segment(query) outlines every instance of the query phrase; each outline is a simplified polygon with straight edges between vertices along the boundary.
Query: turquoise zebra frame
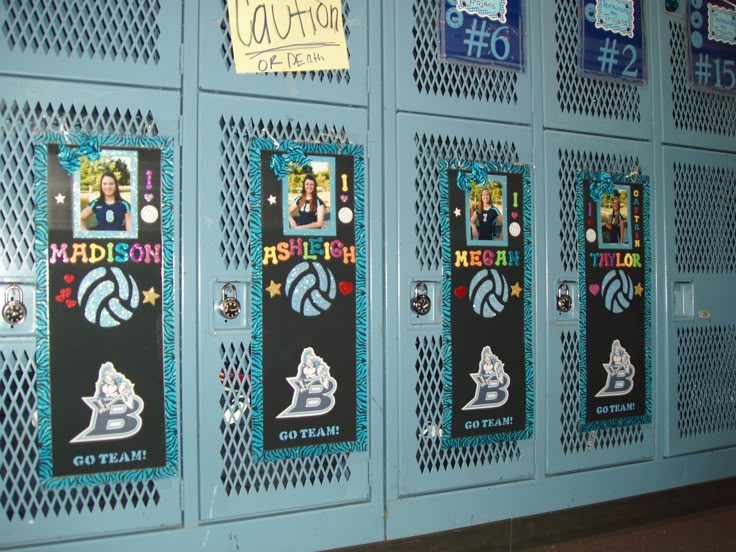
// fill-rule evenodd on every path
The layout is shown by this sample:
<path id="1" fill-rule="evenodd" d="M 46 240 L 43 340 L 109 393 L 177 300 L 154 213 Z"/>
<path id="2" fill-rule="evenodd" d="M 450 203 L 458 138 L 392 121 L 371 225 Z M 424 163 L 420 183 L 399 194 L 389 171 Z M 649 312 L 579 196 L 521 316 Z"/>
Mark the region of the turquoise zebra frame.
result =
<path id="1" fill-rule="evenodd" d="M 653 401 L 652 394 L 652 272 L 650 205 L 650 194 L 649 177 L 641 175 L 637 172 L 627 175 L 610 173 L 599 171 L 579 171 L 576 176 L 576 213 L 578 237 L 579 309 L 580 427 L 582 431 L 604 430 L 624 426 L 648 424 L 652 422 Z M 588 411 L 588 405 L 593 399 L 589 383 L 590 372 L 588 367 L 590 352 L 588 348 L 589 327 L 591 322 L 589 314 L 589 293 L 591 284 L 588 271 L 586 242 L 595 241 L 603 251 L 609 251 L 610 247 L 600 244 L 601 239 L 593 235 L 585 236 L 591 229 L 591 220 L 595 229 L 601 228 L 600 221 L 596 220 L 600 215 L 600 210 L 597 206 L 592 214 L 585 211 L 586 192 L 592 200 L 597 203 L 603 198 L 604 194 L 612 195 L 619 189 L 631 188 L 632 184 L 641 188 L 642 202 L 642 230 L 644 268 L 643 273 L 643 340 L 643 355 L 644 367 L 636 367 L 636 372 L 643 371 L 644 398 L 642 407 L 636 415 L 623 415 L 608 419 L 591 420 Z M 631 250 L 632 242 L 622 247 L 621 250 Z M 628 239 L 633 240 L 633 233 L 630 231 Z M 590 184 L 590 191 L 585 189 L 586 184 Z M 630 216 L 629 225 L 634 220 Z M 609 414 L 602 412 L 602 416 Z"/>
<path id="2" fill-rule="evenodd" d="M 80 485 L 97 485 L 118 482 L 132 482 L 177 476 L 179 467 L 178 406 L 177 368 L 175 361 L 176 330 L 175 307 L 174 246 L 175 219 L 174 186 L 174 148 L 172 139 L 163 137 L 141 137 L 48 132 L 37 136 L 34 141 L 34 199 L 36 295 L 36 341 L 38 436 L 39 452 L 38 473 L 45 487 L 52 488 L 67 488 Z M 98 157 L 100 149 L 160 150 L 160 212 L 154 216 L 160 217 L 161 247 L 161 313 L 162 335 L 156 338 L 161 347 L 163 390 L 162 396 L 163 436 L 165 442 L 159 444 L 163 461 L 152 467 L 115 469 L 115 463 L 110 470 L 74 475 L 55 475 L 52 429 L 51 372 L 49 349 L 50 333 L 55 330 L 49 324 L 50 291 L 49 284 L 49 224 L 48 179 L 49 145 L 59 146 L 59 165 L 70 175 L 79 170 L 80 159 L 85 156 L 92 160 Z M 110 238 L 123 237 L 120 233 L 112 232 Z M 82 234 L 81 240 L 91 236 Z"/>
<path id="3" fill-rule="evenodd" d="M 531 232 L 532 226 L 532 184 L 529 166 L 494 162 L 480 163 L 451 159 L 439 161 L 439 177 L 441 205 L 441 224 L 443 273 L 442 282 L 442 340 L 444 401 L 442 439 L 442 448 L 451 448 L 471 446 L 480 446 L 492 443 L 528 439 L 532 437 L 534 425 L 534 368 L 533 345 L 533 248 Z M 473 182 L 481 184 L 494 175 L 520 175 L 522 180 L 522 199 L 524 207 L 522 218 L 524 278 L 523 283 L 523 340 L 524 362 L 523 371 L 524 423 L 522 428 L 509 431 L 482 432 L 478 435 L 466 436 L 454 435 L 452 429 L 455 412 L 463 406 L 453 403 L 453 361 L 451 311 L 453 299 L 452 278 L 452 256 L 450 222 L 451 218 L 449 170 L 458 171 L 456 186 L 464 192 L 469 191 Z M 508 232 L 509 224 L 505 222 L 504 236 Z M 467 244 L 471 246 L 479 242 L 470 240 Z"/>
<path id="4" fill-rule="evenodd" d="M 252 328 L 251 350 L 252 372 L 251 399 L 253 427 L 253 458 L 258 462 L 273 461 L 365 450 L 367 446 L 367 398 L 368 394 L 367 361 L 366 244 L 365 215 L 365 179 L 364 148 L 359 145 L 348 144 L 276 142 L 264 139 L 255 139 L 250 146 L 250 243 L 252 274 L 251 312 Z M 353 202 L 356 262 L 355 267 L 355 407 L 354 417 L 355 439 L 343 440 L 338 437 L 327 443 L 277 447 L 269 447 L 264 440 L 264 407 L 270 407 L 264 403 L 264 299 L 264 290 L 263 195 L 263 169 L 272 172 L 267 178 L 285 179 L 291 167 L 304 167 L 309 164 L 308 156 L 352 157 L 353 183 Z M 268 167 L 262 166 L 264 156 L 270 156 L 271 160 Z M 284 193 L 285 187 L 279 185 L 278 189 Z"/>

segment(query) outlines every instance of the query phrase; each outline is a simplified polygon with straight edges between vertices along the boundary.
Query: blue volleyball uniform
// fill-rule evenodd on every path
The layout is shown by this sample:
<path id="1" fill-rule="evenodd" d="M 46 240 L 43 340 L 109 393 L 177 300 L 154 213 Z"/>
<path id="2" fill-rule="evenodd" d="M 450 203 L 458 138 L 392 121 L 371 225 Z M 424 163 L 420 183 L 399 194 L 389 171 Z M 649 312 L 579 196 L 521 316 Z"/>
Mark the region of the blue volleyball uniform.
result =
<path id="1" fill-rule="evenodd" d="M 126 200 L 118 200 L 111 204 L 96 199 L 91 202 L 89 206 L 94 213 L 97 221 L 97 226 L 92 230 L 111 231 L 125 231 L 125 215 L 131 211 L 131 206 Z"/>
<path id="2" fill-rule="evenodd" d="M 611 227 L 610 234 L 610 243 L 623 243 L 623 237 L 621 234 L 621 223 L 624 219 L 620 214 L 616 216 L 612 214 L 610 218 L 610 223 Z"/>
<path id="3" fill-rule="evenodd" d="M 478 231 L 478 239 L 485 240 L 491 240 L 496 239 L 497 233 L 497 219 L 500 215 L 500 211 L 492 205 L 488 210 L 480 210 L 476 211 L 478 215 L 477 225 Z"/>
<path id="4" fill-rule="evenodd" d="M 324 203 L 316 196 L 316 206 L 312 211 L 310 208 L 310 201 L 306 199 L 303 207 L 299 210 L 299 214 L 296 220 L 298 226 L 302 226 L 308 224 L 313 223 L 317 221 L 317 212 L 319 208 Z M 301 197 L 295 197 L 295 204 L 298 206 Z"/>

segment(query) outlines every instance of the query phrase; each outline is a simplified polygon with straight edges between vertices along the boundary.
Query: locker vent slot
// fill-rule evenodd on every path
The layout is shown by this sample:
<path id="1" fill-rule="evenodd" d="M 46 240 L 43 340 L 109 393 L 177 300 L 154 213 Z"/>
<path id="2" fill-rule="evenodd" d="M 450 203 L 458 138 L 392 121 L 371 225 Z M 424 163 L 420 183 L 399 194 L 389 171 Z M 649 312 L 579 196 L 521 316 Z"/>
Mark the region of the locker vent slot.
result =
<path id="1" fill-rule="evenodd" d="M 222 208 L 219 220 L 221 234 L 219 250 L 225 269 L 236 270 L 246 270 L 250 268 L 249 233 L 249 193 L 250 185 L 249 162 L 249 146 L 252 139 L 265 137 L 264 129 L 278 140 L 286 140 L 302 142 L 329 142 L 341 144 L 349 143 L 345 129 L 315 124 L 303 124 L 295 122 L 266 121 L 223 116 L 218 120 L 222 136 L 220 143 L 221 161 L 219 171 L 221 182 L 219 201 Z"/>
<path id="2" fill-rule="evenodd" d="M 415 254 L 421 270 L 430 271 L 440 271 L 442 266 L 440 223 L 440 194 L 437 176 L 439 170 L 438 161 L 444 159 L 455 159 L 461 161 L 475 161 L 482 162 L 495 161 L 505 163 L 518 163 L 519 159 L 515 144 L 506 142 L 491 142 L 484 140 L 422 134 L 415 134 L 414 139 L 416 150 L 415 162 L 416 178 L 414 183 L 416 192 L 414 229 L 416 237 Z"/>
<path id="3" fill-rule="evenodd" d="M 290 72 L 283 72 L 263 73 L 263 75 L 270 75 L 275 78 L 280 77 L 315 81 L 322 83 L 331 83 L 347 85 L 351 79 L 350 70 L 332 70 L 328 71 Z M 220 7 L 222 11 L 222 16 L 220 20 L 220 25 L 223 35 L 223 41 L 220 47 L 220 54 L 227 71 L 235 72 L 235 67 L 232 52 L 232 39 L 230 30 L 228 13 L 227 8 L 227 0 L 220 0 Z M 350 58 L 350 28 L 348 24 L 348 20 L 350 12 L 349 2 L 342 0 L 343 18 L 343 23 L 346 43 L 348 47 L 348 58 Z"/>
<path id="4" fill-rule="evenodd" d="M 442 429 L 441 423 L 443 411 L 442 358 L 442 336 L 424 336 L 416 338 L 415 345 L 417 356 L 416 368 L 418 377 L 416 386 L 417 400 L 416 412 L 418 424 L 416 435 L 417 443 L 416 459 L 421 473 L 436 472 L 518 461 L 521 454 L 517 442 L 504 442 L 485 446 L 442 449 L 441 445 Z"/>
<path id="5" fill-rule="evenodd" d="M 736 171 L 732 169 L 674 163 L 674 194 L 675 258 L 678 271 L 682 273 L 733 273 L 736 269 L 736 232 L 732 207 L 736 202 Z"/>
<path id="6" fill-rule="evenodd" d="M 111 511 L 121 508 L 143 508 L 158 504 L 160 497 L 154 481 L 96 486 L 82 486 L 60 490 L 47 490 L 43 488 L 37 474 L 38 453 L 36 428 L 33 422 L 36 406 L 36 371 L 32 351 L 18 349 L 0 350 L 0 366 L 2 370 L 2 384 L 0 388 L 0 399 L 3 423 L 0 430 L 0 504 L 9 521 L 31 521 L 41 518 L 76 514 L 83 515 L 93 512 Z"/>
<path id="7" fill-rule="evenodd" d="M 223 390 L 220 399 L 220 406 L 223 412 L 220 428 L 223 439 L 220 454 L 223 461 L 221 481 L 228 495 L 251 494 L 289 488 L 313 486 L 350 480 L 349 453 L 255 464 L 250 455 L 252 438 L 250 402 L 250 342 L 222 344 L 219 349 Z M 265 131 L 279 141 L 349 143 L 345 128 L 310 123 L 247 119 L 223 115 L 218 119 L 222 137 L 220 142 L 221 162 L 219 172 L 221 183 L 219 201 L 221 209 L 219 223 L 221 234 L 219 249 L 224 268 L 231 270 L 250 270 L 250 248 L 248 199 L 250 194 L 249 147 L 252 139 L 266 136 Z"/>
<path id="8" fill-rule="evenodd" d="M 558 158 L 560 165 L 558 175 L 560 179 L 559 200 L 559 206 L 554 210 L 558 211 L 560 219 L 560 261 L 565 272 L 577 273 L 577 240 L 578 240 L 575 203 L 576 199 L 576 174 L 582 169 L 594 171 L 605 171 L 625 174 L 634 168 L 639 166 L 639 159 L 625 156 L 559 148 L 558 153 Z M 552 205 L 548 211 L 553 212 Z"/>
<path id="9" fill-rule="evenodd" d="M 0 491 L 0 505 L 10 521 L 30 520 L 48 517 L 106 511 L 122 508 L 141 508 L 158 504 L 160 497 L 155 481 L 73 488 L 68 490 L 47 490 L 42 487 L 36 473 L 38 454 L 35 425 L 31 423 L 36 409 L 36 369 L 32 352 L 12 346 L 0 348 L 0 364 L 2 368 L 2 380 L 0 384 L 0 418 L 3 422 L 0 435 L 0 477 L 2 484 Z M 9 275 L 33 275 L 34 262 L 33 245 L 33 140 L 35 131 L 60 131 L 113 134 L 158 135 L 152 112 L 116 107 L 93 106 L 45 102 L 33 102 L 2 98 L 0 102 L 0 119 L 5 122 L 0 127 L 0 205 L 3 215 L 0 219 L 0 272 Z"/>
<path id="10" fill-rule="evenodd" d="M 736 364 L 736 325 L 727 326 L 693 327 L 677 328 L 677 421 L 680 438 L 688 438 L 736 430 L 736 372 L 733 368 Z"/>
<path id="11" fill-rule="evenodd" d="M 252 442 L 250 398 L 250 378 L 251 372 L 249 347 L 241 342 L 220 345 L 220 358 L 222 365 L 221 378 L 224 388 L 219 402 L 224 414 L 220 424 L 223 441 L 220 452 L 223 463 L 221 481 L 228 495 L 253 494 L 289 488 L 323 485 L 349 479 L 350 471 L 347 465 L 348 454 L 331 455 L 305 459 L 293 459 L 277 462 L 254 463 L 251 459 Z"/>
<path id="12" fill-rule="evenodd" d="M 100 2 L 93 0 L 72 0 L 64 2 L 13 2 L 6 0 L 2 2 L 6 16 L 1 25 L 2 35 L 10 50 L 28 51 L 46 56 L 61 56 L 83 60 L 99 60 L 117 62 L 128 62 L 158 65 L 160 59 L 158 40 L 161 33 L 157 20 L 162 7 L 158 0 L 133 0 L 126 2 Z"/>
<path id="13" fill-rule="evenodd" d="M 555 34 L 557 71 L 557 98 L 561 112 L 613 120 L 641 122 L 641 100 L 639 88 L 635 86 L 604 80 L 582 77 L 577 74 L 577 54 L 579 31 L 578 0 L 555 0 L 556 11 L 555 18 L 556 30 Z"/>
<path id="14" fill-rule="evenodd" d="M 736 137 L 736 97 L 701 91 L 692 88 L 689 82 L 687 65 L 688 53 L 687 42 L 689 38 L 686 34 L 683 23 L 668 17 L 670 34 L 672 97 L 672 117 L 676 128 L 691 131 L 731 137 Z"/>
<path id="15" fill-rule="evenodd" d="M 440 97 L 449 97 L 504 104 L 518 104 L 518 97 L 516 89 L 518 77 L 516 73 L 510 71 L 492 70 L 467 64 L 443 62 L 438 57 L 437 34 L 438 22 L 437 3 L 424 0 L 416 0 L 413 5 L 414 24 L 412 30 L 414 41 L 413 55 L 414 65 L 413 77 L 419 93 Z"/>
<path id="16" fill-rule="evenodd" d="M 562 433 L 560 440 L 563 452 L 567 455 L 584 453 L 590 451 L 596 451 L 637 444 L 643 442 L 644 437 L 641 426 L 628 426 L 591 432 L 581 432 L 579 428 L 580 420 L 579 364 L 578 347 L 579 336 L 577 332 L 563 332 L 560 336 L 562 353 L 561 354 L 562 372 L 561 376 L 562 392 L 560 398 L 562 405 L 561 423 Z"/>

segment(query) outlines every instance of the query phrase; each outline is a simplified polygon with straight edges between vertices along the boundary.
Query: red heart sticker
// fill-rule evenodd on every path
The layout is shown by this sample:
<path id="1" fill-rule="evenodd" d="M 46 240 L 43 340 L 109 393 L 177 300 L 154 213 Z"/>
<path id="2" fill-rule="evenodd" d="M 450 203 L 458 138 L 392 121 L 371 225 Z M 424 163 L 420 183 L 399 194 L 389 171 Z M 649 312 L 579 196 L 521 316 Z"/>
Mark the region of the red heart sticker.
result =
<path id="1" fill-rule="evenodd" d="M 350 282 L 344 281 L 339 283 L 339 289 L 343 296 L 347 296 L 349 294 L 354 290 L 354 285 Z"/>
<path id="2" fill-rule="evenodd" d="M 465 286 L 459 286 L 455 288 L 454 293 L 457 298 L 462 300 L 466 297 L 467 293 L 467 287 Z"/>
<path id="3" fill-rule="evenodd" d="M 62 290 L 55 296 L 55 300 L 60 303 L 63 303 L 67 298 L 67 296 L 65 296 L 63 290 Z"/>
<path id="4" fill-rule="evenodd" d="M 77 301 L 72 299 L 67 299 L 65 304 L 68 309 L 72 309 L 76 307 L 77 305 Z"/>
<path id="5" fill-rule="evenodd" d="M 64 280 L 67 284 L 71 284 L 75 280 L 75 276 L 72 274 L 65 274 L 64 276 Z"/>
<path id="6" fill-rule="evenodd" d="M 593 226 L 594 222 L 592 218 L 589 218 L 587 221 L 587 222 L 589 226 Z"/>
<path id="7" fill-rule="evenodd" d="M 62 294 L 65 300 L 66 299 L 70 297 L 72 295 L 73 291 L 71 287 L 66 287 L 68 288 L 63 288 L 60 292 L 61 296 Z"/>

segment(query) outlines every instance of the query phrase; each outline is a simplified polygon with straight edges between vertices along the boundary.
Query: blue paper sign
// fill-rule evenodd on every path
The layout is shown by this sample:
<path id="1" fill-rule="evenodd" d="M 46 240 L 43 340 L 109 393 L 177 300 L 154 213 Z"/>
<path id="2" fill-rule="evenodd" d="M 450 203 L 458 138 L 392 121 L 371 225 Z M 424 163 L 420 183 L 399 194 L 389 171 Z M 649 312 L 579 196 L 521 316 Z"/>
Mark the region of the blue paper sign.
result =
<path id="1" fill-rule="evenodd" d="M 581 0 L 581 34 L 579 54 L 579 69 L 582 74 L 589 77 L 611 79 L 637 85 L 645 85 L 647 77 L 647 71 L 645 59 L 645 48 L 643 6 L 642 0 Z"/>
<path id="2" fill-rule="evenodd" d="M 690 57 L 689 61 L 690 69 L 689 74 L 692 85 L 697 88 L 731 94 L 736 93 L 736 2 L 722 1 L 717 0 L 706 2 L 702 0 L 691 0 L 688 4 L 689 47 Z"/>
<path id="3" fill-rule="evenodd" d="M 522 4 L 520 0 L 438 0 L 439 16 L 440 54 L 445 60 L 511 70 L 520 72 L 524 70 L 523 31 Z"/>

